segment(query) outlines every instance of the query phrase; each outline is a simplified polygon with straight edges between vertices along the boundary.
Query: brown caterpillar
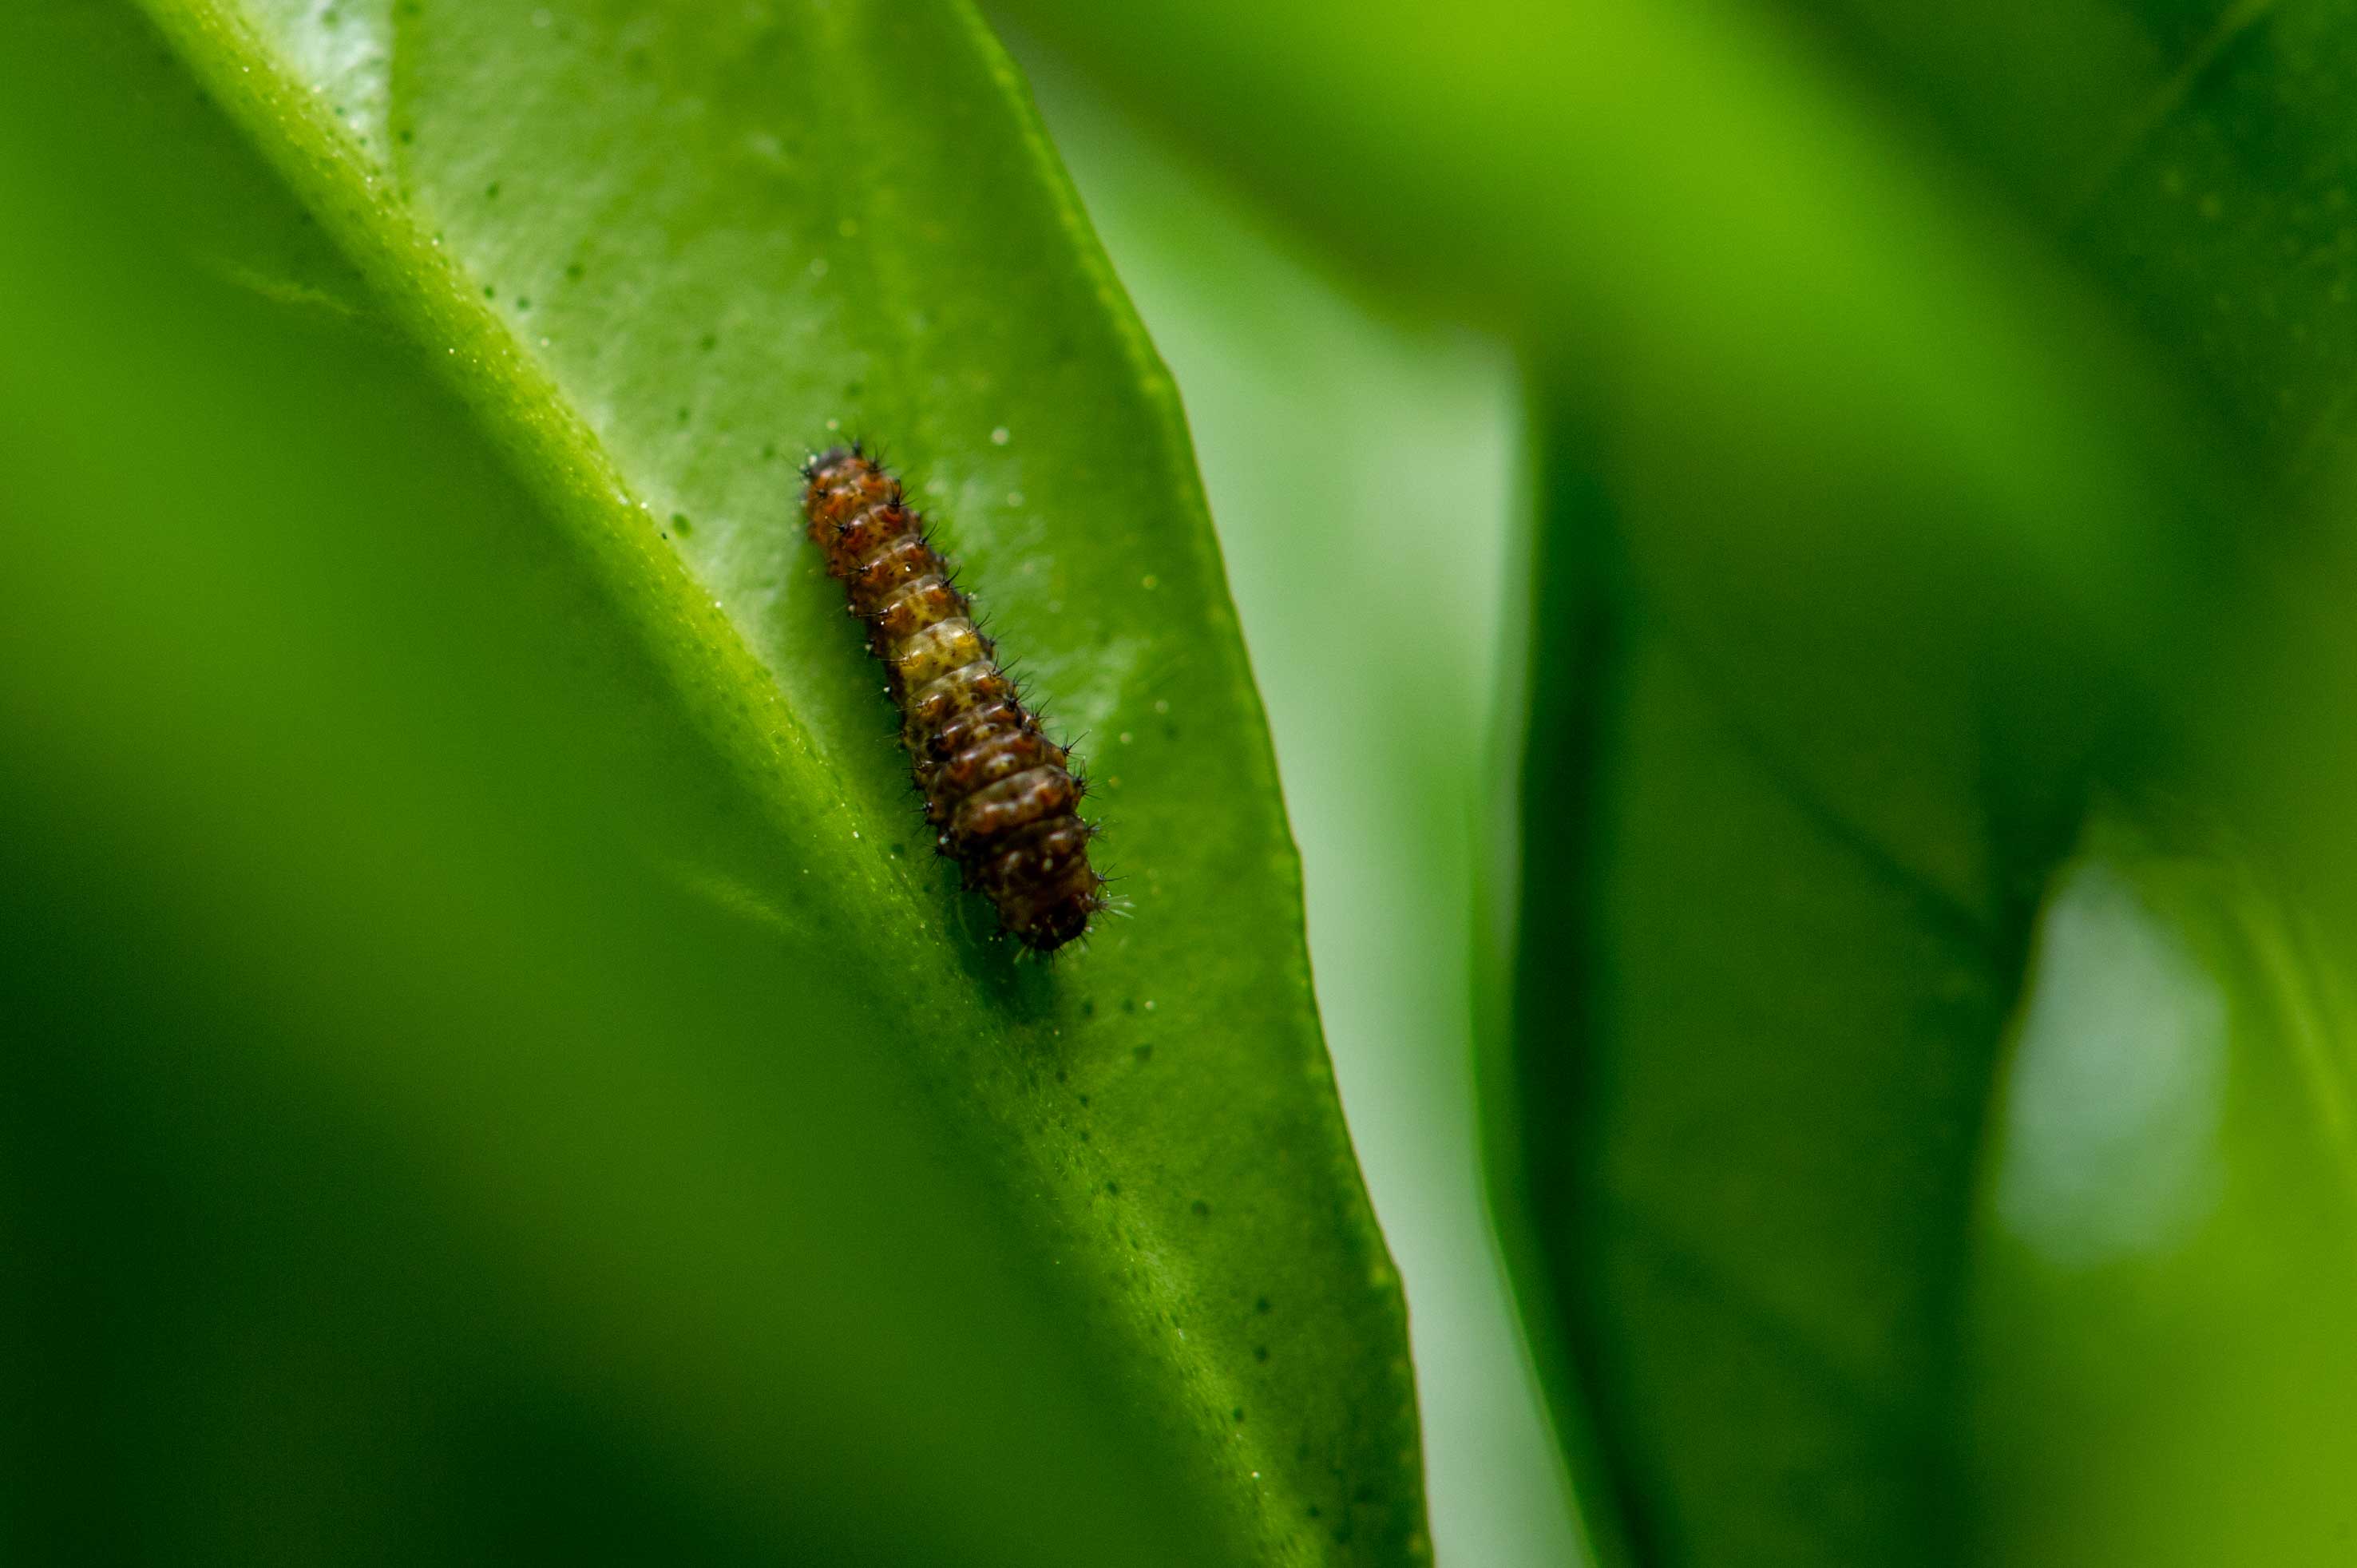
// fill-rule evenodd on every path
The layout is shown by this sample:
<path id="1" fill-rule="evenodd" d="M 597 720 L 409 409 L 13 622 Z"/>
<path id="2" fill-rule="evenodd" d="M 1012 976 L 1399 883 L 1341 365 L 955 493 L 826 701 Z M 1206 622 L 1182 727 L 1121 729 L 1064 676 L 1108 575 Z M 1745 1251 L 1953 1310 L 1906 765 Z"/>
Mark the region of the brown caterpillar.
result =
<path id="1" fill-rule="evenodd" d="M 1064 748 L 1049 740 L 996 659 L 996 645 L 974 626 L 969 598 L 953 585 L 951 564 L 929 542 L 920 516 L 907 507 L 899 481 L 855 444 L 819 456 L 803 470 L 809 535 L 824 552 L 829 573 L 846 584 L 850 613 L 866 624 L 869 651 L 887 665 L 891 696 L 903 714 L 902 737 L 940 853 L 960 863 L 966 888 L 979 888 L 996 908 L 1006 929 L 1033 950 L 1049 953 L 1083 934 L 1107 900 L 1086 852 L 1096 829 L 1076 814 L 1084 789 Z"/>

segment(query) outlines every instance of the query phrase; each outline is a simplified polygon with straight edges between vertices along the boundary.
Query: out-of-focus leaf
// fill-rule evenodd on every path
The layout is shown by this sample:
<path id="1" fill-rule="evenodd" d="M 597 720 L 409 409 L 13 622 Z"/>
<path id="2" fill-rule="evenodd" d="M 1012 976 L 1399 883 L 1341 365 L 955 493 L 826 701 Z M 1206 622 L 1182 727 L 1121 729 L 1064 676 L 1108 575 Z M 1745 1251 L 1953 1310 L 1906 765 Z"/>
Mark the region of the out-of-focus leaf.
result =
<path id="1" fill-rule="evenodd" d="M 2201 785 L 2240 822 L 2276 882 L 2357 943 L 2357 855 L 2346 846 L 2347 779 L 2357 776 L 2357 669 L 2350 657 L 2347 607 L 2357 587 L 2357 541 L 2344 524 L 2357 484 L 2357 218 L 2352 218 L 2348 97 L 2357 79 L 2357 27 L 2338 5 L 2245 0 L 2072 0 L 2057 5 L 2004 3 L 1953 15 L 1878 0 L 1787 0 L 1839 48 L 1853 70 L 1909 108 L 1910 129 L 1981 170 L 2100 285 L 2159 350 L 2203 416 L 2215 466 L 2233 470 L 2242 496 L 2223 515 L 2225 538 L 2242 556 L 2233 596 L 2177 648 L 2166 705 L 2204 757 Z"/>
<path id="2" fill-rule="evenodd" d="M 2357 223 L 2350 216 L 2349 88 L 2357 76 L 2357 28 L 2340 6 L 2242 3 L 2000 5 L 1953 16 L 1872 0 L 1813 0 L 1798 6 L 1846 46 L 1853 67 L 1915 110 L 1915 129 L 1988 172 L 2146 332 L 2208 415 L 2214 449 L 2249 481 L 2228 526 L 2251 568 L 2164 699 L 2179 744 L 2197 759 L 2180 788 L 2236 825 L 2235 836 L 2138 830 L 2109 812 L 2053 897 L 2003 1122 L 1992 1127 L 1975 1233 L 1970 1372 L 1977 1546 L 1984 1561 L 2330 1562 L 2347 1559 L 2349 1521 L 2337 1482 L 2352 1457 L 2345 1421 L 2352 1294 L 2347 1267 L 2357 1229 L 2347 1180 L 2352 1032 L 2341 979 L 2357 945 L 2357 860 L 2347 828 L 2357 721 L 2347 621 L 2357 575 L 2347 528 L 2357 373 Z M 2139 1232 L 2173 1197 L 2188 1210 L 2183 1226 Z M 2121 1230 L 2091 1253 L 2082 1230 Z"/>
<path id="3" fill-rule="evenodd" d="M 1040 3 L 1011 6 L 1099 61 L 1184 60 L 1141 89 L 1299 213 L 1427 281 L 1473 287 L 1534 341 L 1550 413 L 1524 796 L 1517 1060 L 1495 1072 L 1501 1200 L 1536 1321 L 1563 1330 L 1541 1348 L 1603 1549 L 1652 1561 L 1888 1562 L 1923 1552 L 1945 1521 L 1957 1298 L 1981 1115 L 2042 871 L 2071 840 L 2080 781 L 2123 704 L 2107 668 L 2139 657 L 2147 628 L 2176 623 L 2194 522 L 2215 503 L 2198 446 L 2166 450 L 2176 417 L 2113 323 L 1994 205 L 1896 141 L 1773 26 L 1728 6 L 1480 8 L 1419 24 L 1401 8 L 1286 7 L 1281 16 L 1155 5 L 1102 14 Z M 1370 235 L 1393 223 L 1420 249 L 1404 257 Z"/>
<path id="4" fill-rule="evenodd" d="M 2349 388 L 2357 361 L 2357 219 L 2350 211 L 2349 92 L 2357 82 L 2357 32 L 2338 5 L 2265 0 L 2004 0 L 1964 13 L 1884 0 L 1784 0 L 1790 9 L 1820 24 L 1857 67 L 1910 106 L 1922 130 L 1985 168 L 2101 277 L 2199 386 L 2259 465 L 2286 477 L 2347 462 L 2346 445 L 2357 424 Z"/>
<path id="5" fill-rule="evenodd" d="M 2349 1411 L 2357 1401 L 2357 1178 L 2350 1114 L 2352 1015 L 2345 963 L 2232 842 L 2155 812 L 2154 827 L 2111 805 L 2099 811 L 2048 903 L 1991 1124 L 1975 1203 L 1965 1354 L 1967 1472 L 1974 1483 L 1973 1559 L 1988 1564 L 2335 1564 L 2351 1556 Z"/>
<path id="6" fill-rule="evenodd" d="M 2041 239 L 1953 167 L 1914 153 L 1777 18 L 1721 0 L 1544 7 L 1498 0 L 1442 11 L 1400 2 L 1252 7 L 1154 0 L 1112 8 L 1049 0 L 1001 0 L 1000 8 L 1105 76 L 1336 248 L 1455 310 L 1505 323 L 1588 390 L 1607 421 L 1676 419 L 1656 436 L 1716 459 L 1730 443 L 1913 474 L 1952 499 L 1957 526 L 2006 534 L 2018 565 L 2086 597 L 2084 613 L 2140 630 L 2177 562 L 2141 560 L 2182 512 L 2180 492 L 2217 482 L 2175 429 L 2174 390 L 2152 377 L 2113 320 L 2040 251 Z"/>
<path id="7" fill-rule="evenodd" d="M 2329 441 L 2342 338 L 2335 110 L 2341 25 L 2319 7 L 2212 6 L 2140 19 L 2095 7 L 1961 13 L 1858 4 L 1943 83 L 1957 121 L 2004 126 L 2007 186 L 1986 181 L 1974 143 L 1910 140 L 1909 111 L 1860 91 L 1770 11 L 1709 5 L 1565 8 L 1085 7 L 1014 0 L 1053 39 L 1113 72 L 1296 214 L 1391 274 L 1522 328 L 1538 349 L 1554 435 L 1531 687 L 1516 1064 L 1500 1079 L 1502 1191 L 1537 1206 L 1529 1279 L 1561 1388 L 1585 1383 L 1604 1449 L 1587 1466 L 1591 1507 L 1617 1495 L 1644 1561 L 1919 1562 L 1963 1552 L 1966 1500 L 1953 1417 L 1978 1361 L 1958 1362 L 1986 1107 L 2044 875 L 2072 841 L 2088 780 L 2201 757 L 2193 773 L 2254 797 L 2277 866 L 2344 814 L 2352 725 L 2310 719 L 2357 712 L 2332 651 L 2330 589 L 2296 596 L 2230 563 L 2281 483 Z M 2309 657 L 2256 659 L 2228 632 L 2239 617 Z M 1587 1416 L 1563 1401 L 1575 1450 Z"/>
<path id="8" fill-rule="evenodd" d="M 1265 743 L 1174 401 L 991 41 L 958 6 L 751 6 L 695 16 L 626 6 L 154 5 L 157 32 L 120 4 L 8 11 L 0 84 L 6 615 L 0 617 L 13 1006 L 39 1048 L 16 1052 L 7 1226 L 43 1263 L 12 1296 L 11 1356 L 46 1396 L 16 1402 L 9 1523 L 36 1558 L 106 1530 L 134 1556 L 246 1561 L 615 1551 L 857 1561 L 1403 1562 L 1424 1552 L 1398 1292 L 1357 1184 L 1308 1002 L 1297 886 Z M 1133 916 L 1055 970 L 1015 968 L 924 848 L 874 673 L 797 532 L 795 460 L 837 424 L 886 440 L 943 522 L 1000 634 L 1087 741 Z"/>
<path id="9" fill-rule="evenodd" d="M 1532 1316 L 1563 1336 L 1545 1347 L 1593 1509 L 1619 1514 L 1618 1558 L 1649 1563 L 1935 1561 L 1947 1537 L 1956 1303 L 1983 1106 L 2041 870 L 2070 841 L 2079 776 L 2102 745 L 2075 727 L 2117 700 L 1995 560 L 1905 540 L 1829 548 L 1795 507 L 1871 513 L 1877 470 L 1783 471 L 1750 488 L 1764 535 L 1695 526 L 1734 498 L 1717 473 L 1675 484 L 1668 459 L 1607 476 L 1577 405 L 1556 403 L 1534 627 L 1512 1026 L 1492 1070 L 1501 1205 L 1529 1224 L 1522 1277 Z M 1882 475 L 1892 507 L 1920 506 L 1900 475 Z M 1816 544 L 1781 566 L 1771 541 Z"/>

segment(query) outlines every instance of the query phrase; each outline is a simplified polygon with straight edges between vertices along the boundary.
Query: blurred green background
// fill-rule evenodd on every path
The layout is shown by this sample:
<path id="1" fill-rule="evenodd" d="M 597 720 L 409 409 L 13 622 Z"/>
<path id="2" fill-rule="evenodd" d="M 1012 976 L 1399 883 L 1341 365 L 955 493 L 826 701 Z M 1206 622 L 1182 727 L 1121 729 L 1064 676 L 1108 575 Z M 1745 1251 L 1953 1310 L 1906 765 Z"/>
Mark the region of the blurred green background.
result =
<path id="1" fill-rule="evenodd" d="M 2345 12 L 2291 5 L 1993 6 L 1954 16 L 1871 5 L 1603 7 L 1082 7 L 1014 0 L 1040 48 L 1186 147 L 1394 320 L 1486 328 L 1515 356 L 1535 543 L 1512 532 L 1500 625 L 1531 624 L 1496 668 L 1495 728 L 1436 798 L 1494 801 L 1519 753 L 1517 816 L 1480 812 L 1493 854 L 1469 914 L 1496 1211 L 1592 1547 L 1609 1561 L 2340 1563 L 2352 1551 L 2350 1195 L 2345 793 L 2345 531 L 2353 48 Z M 1426 1393 L 1434 1531 L 1443 1554 L 1560 1550 L 1505 1462 L 1451 1471 L 1455 1429 Z M 1449 551 L 1486 532 L 1436 381 L 1421 452 L 1446 499 L 1395 481 L 1395 514 Z M 1286 638 L 1252 618 L 1250 528 L 1284 532 L 1297 509 L 1248 495 L 1218 508 L 1265 682 L 1282 689 Z M 1445 574 L 1427 565 L 1428 613 L 1386 620 L 1383 644 L 1420 668 L 1450 668 Z M 1330 743 L 1284 727 L 1278 744 L 1310 865 L 1324 802 L 1298 784 Z M 1429 1350 L 1414 1234 L 1385 1204 L 1386 1142 L 1361 1151 Z M 1362 500 L 1301 561 L 1376 551 L 1393 508 Z M 1347 916 L 1321 924 L 1312 882 L 1321 995 L 1361 941 Z M 1516 1422 L 1501 1383 L 1480 1427 L 1492 1440 Z M 1287 441 L 1262 481 L 1288 495 Z M 1215 488 L 1222 445 L 1200 421 Z"/>
<path id="2" fill-rule="evenodd" d="M 1658 5 L 935 5 L 36 0 L 0 36 L 0 950 L 10 1026 L 0 1165 L 10 1560 L 2325 1564 L 2357 1554 L 2357 1150 L 2348 956 L 2357 937 L 2351 435 L 2357 430 L 2357 14 L 2325 0 L 2012 0 L 1953 14 L 1871 0 L 1668 0 Z M 888 714 L 795 534 L 790 458 L 848 430 L 882 435 L 1093 766 L 1130 915 L 1052 972 L 1011 968 L 909 833 Z"/>

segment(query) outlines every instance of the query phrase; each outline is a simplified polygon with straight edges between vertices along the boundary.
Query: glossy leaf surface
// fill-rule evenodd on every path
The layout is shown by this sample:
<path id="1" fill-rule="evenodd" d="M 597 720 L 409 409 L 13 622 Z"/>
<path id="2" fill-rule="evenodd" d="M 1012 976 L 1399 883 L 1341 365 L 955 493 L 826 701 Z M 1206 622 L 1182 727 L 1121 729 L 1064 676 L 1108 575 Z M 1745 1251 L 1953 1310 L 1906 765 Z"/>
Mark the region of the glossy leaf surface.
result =
<path id="1" fill-rule="evenodd" d="M 49 1079 L 26 1122 L 115 1182 L 23 1210 L 81 1293 L 36 1292 L 22 1353 L 53 1367 L 58 1402 L 178 1336 L 180 1392 L 100 1407 L 54 1473 L 147 1500 L 120 1528 L 238 1556 L 267 1534 L 300 1561 L 360 1478 L 433 1555 L 557 1528 L 675 1541 L 691 1520 L 721 1556 L 860 1551 L 880 1561 L 972 1560 L 1398 1562 L 1423 1553 L 1414 1420 L 1397 1290 L 1352 1166 L 1308 999 L 1294 854 L 1173 392 L 1109 275 L 995 43 L 960 7 L 750 6 L 694 16 L 630 6 L 157 5 L 12 14 L 5 166 L 27 221 L 10 224 L 9 456 L 11 809 L 27 863 L 9 901 Z M 1130 914 L 1057 968 L 1017 967 L 926 847 L 875 672 L 799 533 L 797 461 L 840 429 L 885 442 L 1060 723 L 1083 733 Z M 82 1513 L 33 1489 L 18 1517 L 36 1543 Z M 61 1360 L 55 1337 L 112 1312 L 129 1325 Z M 309 1489 L 232 1485 L 301 1453 Z M 527 1455 L 454 1494 L 471 1451 Z M 122 1098 L 150 1062 L 173 1064 L 144 1112 Z M 567 1514 L 586 1488 L 613 1500 L 610 1521 Z M 90 1254 L 75 1235 L 172 1241 Z"/>

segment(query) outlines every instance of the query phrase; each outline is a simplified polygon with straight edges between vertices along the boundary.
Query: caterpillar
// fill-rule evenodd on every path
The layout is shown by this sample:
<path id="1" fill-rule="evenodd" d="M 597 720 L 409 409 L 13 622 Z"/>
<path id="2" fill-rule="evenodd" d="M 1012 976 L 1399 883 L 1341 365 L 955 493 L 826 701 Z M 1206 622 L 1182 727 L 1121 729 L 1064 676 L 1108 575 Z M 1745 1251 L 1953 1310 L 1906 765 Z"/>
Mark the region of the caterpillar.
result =
<path id="1" fill-rule="evenodd" d="M 828 572 L 846 585 L 849 612 L 866 624 L 868 650 L 886 665 L 891 696 L 902 714 L 901 736 L 939 852 L 960 864 L 966 889 L 979 889 L 995 905 L 1005 930 L 1035 952 L 1049 953 L 1084 934 L 1105 903 L 1104 880 L 1091 865 L 1087 849 L 1097 830 L 1077 814 L 1085 789 L 1066 749 L 1051 742 L 998 661 L 995 643 L 976 628 L 970 598 L 954 585 L 952 566 L 930 542 L 921 517 L 907 506 L 899 482 L 856 443 L 817 456 L 803 470 L 809 537 L 823 551 Z"/>

